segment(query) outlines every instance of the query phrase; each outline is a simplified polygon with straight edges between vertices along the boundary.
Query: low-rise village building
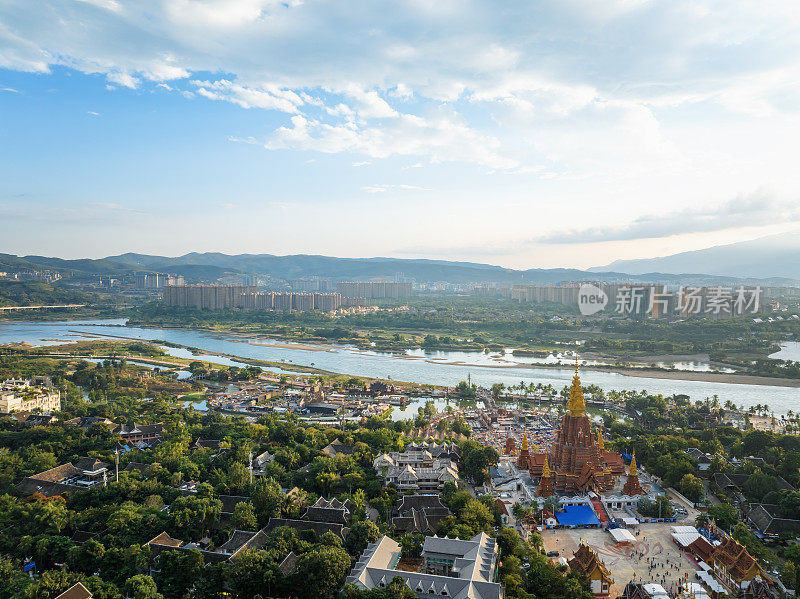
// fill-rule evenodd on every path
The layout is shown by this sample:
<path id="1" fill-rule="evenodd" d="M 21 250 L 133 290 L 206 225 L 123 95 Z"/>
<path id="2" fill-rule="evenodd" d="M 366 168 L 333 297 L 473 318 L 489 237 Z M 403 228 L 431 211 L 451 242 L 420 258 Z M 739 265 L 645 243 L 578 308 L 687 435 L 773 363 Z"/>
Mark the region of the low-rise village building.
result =
<path id="1" fill-rule="evenodd" d="M 164 427 L 163 423 L 141 424 L 135 422 L 131 424 L 121 424 L 116 426 L 112 431 L 114 435 L 121 437 L 124 442 L 130 442 L 134 443 L 139 442 L 151 443 L 163 439 L 163 431 Z"/>
<path id="2" fill-rule="evenodd" d="M 92 599 L 93 595 L 82 583 L 78 582 L 70 587 L 65 591 L 57 596 L 55 599 Z"/>
<path id="3" fill-rule="evenodd" d="M 423 564 L 419 571 L 397 568 L 402 552 L 399 543 L 386 536 L 369 544 L 345 581 L 363 590 L 388 587 L 395 577 L 400 577 L 408 588 L 419 597 L 431 596 L 450 597 L 457 599 L 502 599 L 505 593 L 501 584 L 494 582 L 498 563 L 499 551 L 496 541 L 483 532 L 468 540 L 464 540 L 435 537 L 426 537 L 422 551 Z"/>
<path id="4" fill-rule="evenodd" d="M 455 459 L 460 459 L 460 453 L 454 444 L 443 443 L 439 445 L 422 443 L 409 445 L 404 452 L 391 452 L 380 455 L 373 462 L 373 466 L 377 473 L 383 476 L 387 485 L 392 484 L 396 485 L 398 489 L 405 492 L 414 491 L 434 491 L 441 490 L 446 482 L 452 482 L 458 486 L 460 479 Z"/>
<path id="5" fill-rule="evenodd" d="M 177 551 L 185 553 L 195 550 L 200 552 L 205 564 L 215 564 L 227 561 L 235 562 L 243 552 L 249 549 L 262 549 L 266 543 L 267 535 L 263 530 L 258 532 L 234 530 L 228 541 L 218 547 L 212 548 L 208 542 L 188 543 L 173 538 L 166 532 L 162 532 L 147 543 L 149 547 L 156 566 L 158 565 L 158 558 L 164 551 Z"/>
<path id="6" fill-rule="evenodd" d="M 27 494 L 40 493 L 48 497 L 62 494 L 81 491 L 107 483 L 109 464 L 95 458 L 83 457 L 75 463 L 67 463 L 34 475 L 24 478 L 17 487 L 20 492 Z"/>
<path id="7" fill-rule="evenodd" d="M 392 524 L 397 532 L 402 532 L 426 534 L 435 532 L 440 522 L 451 514 L 450 510 L 442 503 L 439 494 L 420 494 L 416 495 L 406 495 L 402 497 L 395 509 L 395 515 L 392 519 Z"/>
<path id="8" fill-rule="evenodd" d="M 47 377 L 35 377 L 31 379 L 9 379 L 0 384 L 0 413 L 9 413 L 23 411 L 38 411 L 45 412 L 61 410 L 60 391 L 55 388 Z"/>

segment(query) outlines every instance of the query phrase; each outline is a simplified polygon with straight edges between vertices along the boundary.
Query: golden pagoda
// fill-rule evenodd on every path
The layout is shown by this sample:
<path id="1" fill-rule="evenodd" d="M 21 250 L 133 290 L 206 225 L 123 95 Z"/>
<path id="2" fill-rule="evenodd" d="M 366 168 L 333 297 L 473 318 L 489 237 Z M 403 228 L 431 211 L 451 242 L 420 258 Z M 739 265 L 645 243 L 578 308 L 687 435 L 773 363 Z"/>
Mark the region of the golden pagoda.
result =
<path id="1" fill-rule="evenodd" d="M 541 478 L 535 494 L 540 497 L 550 497 L 556 494 L 555 493 L 551 473 L 546 453 L 545 452 Z"/>
<path id="2" fill-rule="evenodd" d="M 634 451 L 632 455 L 627 479 L 622 490 L 623 495 L 632 496 L 641 495 L 645 494 L 639 482 L 637 465 Z"/>
<path id="3" fill-rule="evenodd" d="M 625 474 L 625 470 L 621 455 L 605 450 L 601 431 L 594 433 L 587 412 L 579 374 L 579 368 L 576 357 L 575 373 L 569 393 L 567 405 L 567 413 L 562 416 L 561 423 L 556 438 L 545 453 L 536 453 L 525 459 L 531 476 L 540 477 L 544 483 L 545 463 L 549 474 L 549 482 L 543 484 L 551 485 L 557 493 L 583 493 L 593 490 L 599 492 L 610 490 L 614 485 L 614 477 Z M 519 466 L 523 461 L 522 452 L 518 461 Z"/>
<path id="4" fill-rule="evenodd" d="M 527 433 L 524 433 L 520 450 L 517 462 L 517 466 L 520 468 L 528 468 L 528 463 L 530 456 L 528 445 Z"/>
<path id="5" fill-rule="evenodd" d="M 581 417 L 586 416 L 586 406 L 580 379 L 579 374 L 579 368 L 577 355 L 576 353 L 575 371 L 568 397 L 567 406 L 568 414 L 574 417 Z"/>

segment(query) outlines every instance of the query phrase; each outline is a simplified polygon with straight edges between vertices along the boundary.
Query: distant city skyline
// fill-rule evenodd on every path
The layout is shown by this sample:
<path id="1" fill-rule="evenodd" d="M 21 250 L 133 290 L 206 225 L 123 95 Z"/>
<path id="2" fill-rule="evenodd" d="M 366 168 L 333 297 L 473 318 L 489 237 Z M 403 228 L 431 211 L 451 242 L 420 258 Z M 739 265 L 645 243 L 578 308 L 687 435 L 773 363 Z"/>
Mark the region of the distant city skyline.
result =
<path id="1" fill-rule="evenodd" d="M 703 0 L 562 0 L 558 2 L 333 2 L 258 0 L 41 0 L 0 0 L 0 252 L 91 259 L 130 252 L 175 256 L 194 251 L 463 260 L 518 268 L 593 267 L 621 259 L 656 257 L 795 230 L 800 222 L 800 174 L 794 163 L 800 147 L 800 6 L 792 1 L 723 3 Z"/>

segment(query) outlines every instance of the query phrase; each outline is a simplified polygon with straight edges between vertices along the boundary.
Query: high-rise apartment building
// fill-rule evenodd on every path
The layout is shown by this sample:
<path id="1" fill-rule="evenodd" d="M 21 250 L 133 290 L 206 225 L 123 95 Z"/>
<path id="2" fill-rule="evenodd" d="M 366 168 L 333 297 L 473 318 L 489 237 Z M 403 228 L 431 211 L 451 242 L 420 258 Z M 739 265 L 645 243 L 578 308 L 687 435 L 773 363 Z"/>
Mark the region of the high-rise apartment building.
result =
<path id="1" fill-rule="evenodd" d="M 342 297 L 353 298 L 378 299 L 406 299 L 411 297 L 412 293 L 412 284 L 408 282 L 372 281 L 365 282 L 338 282 L 337 289 Z"/>

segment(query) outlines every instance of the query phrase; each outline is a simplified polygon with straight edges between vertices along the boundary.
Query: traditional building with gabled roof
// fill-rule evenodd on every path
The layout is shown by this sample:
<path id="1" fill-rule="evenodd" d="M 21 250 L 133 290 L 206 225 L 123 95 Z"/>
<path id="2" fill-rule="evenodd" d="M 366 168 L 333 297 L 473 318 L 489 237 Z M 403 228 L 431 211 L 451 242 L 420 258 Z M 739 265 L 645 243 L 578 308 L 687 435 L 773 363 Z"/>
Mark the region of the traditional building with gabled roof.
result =
<path id="1" fill-rule="evenodd" d="M 404 495 L 395 509 L 395 515 L 392 519 L 392 524 L 397 532 L 419 533 L 423 534 L 432 533 L 436 531 L 440 522 L 451 514 L 450 510 L 442 503 L 439 494 L 421 494 L 417 495 Z"/>
<path id="2" fill-rule="evenodd" d="M 342 502 L 335 498 L 330 500 L 320 497 L 315 503 L 307 508 L 304 517 L 310 520 L 318 522 L 339 523 L 345 525 L 349 522 L 356 507 L 350 499 Z"/>
<path id="3" fill-rule="evenodd" d="M 399 543 L 386 536 L 368 545 L 346 579 L 346 584 L 352 584 L 363 590 L 388 587 L 395 577 L 400 577 L 406 586 L 418 596 L 451 597 L 457 599 L 502 599 L 504 594 L 502 585 L 494 581 L 498 564 L 499 550 L 495 539 L 481 533 L 469 540 L 463 540 L 438 537 L 426 537 L 422 552 L 423 564 L 420 572 L 396 568 L 402 553 Z"/>
<path id="4" fill-rule="evenodd" d="M 573 556 L 568 562 L 571 571 L 583 575 L 589 582 L 591 590 L 596 596 L 607 596 L 614 581 L 609 571 L 602 560 L 597 556 L 596 552 L 582 541 Z"/>
<path id="5" fill-rule="evenodd" d="M 82 583 L 78 582 L 70 587 L 65 591 L 58 595 L 55 599 L 92 599 L 93 595 Z"/>
<path id="6" fill-rule="evenodd" d="M 396 485 L 399 490 L 405 492 L 434 491 L 441 490 L 446 482 L 452 482 L 458 485 L 460 481 L 458 470 L 455 462 L 448 457 L 435 458 L 428 449 L 426 444 L 411 444 L 404 453 L 396 451 L 379 455 L 373 462 L 373 467 L 379 475 L 383 476 L 387 485 L 392 484 Z"/>
<path id="7" fill-rule="evenodd" d="M 75 464 L 67 463 L 37 474 L 24 478 L 17 487 L 20 492 L 27 494 L 40 493 L 48 497 L 67 493 L 72 493 L 88 489 L 98 485 L 105 484 L 107 480 L 109 464 L 97 459 L 85 457 L 78 460 Z"/>
<path id="8" fill-rule="evenodd" d="M 763 571 L 756 559 L 749 554 L 744 546 L 731 537 L 724 536 L 715 548 L 709 559 L 709 564 L 713 566 L 714 572 L 718 579 L 730 588 L 738 591 L 745 588 L 756 578 L 762 575 Z"/>
<path id="9" fill-rule="evenodd" d="M 339 456 L 346 456 L 351 455 L 354 449 L 354 446 L 345 444 L 341 440 L 337 438 L 321 450 L 326 456 L 333 458 Z"/>

